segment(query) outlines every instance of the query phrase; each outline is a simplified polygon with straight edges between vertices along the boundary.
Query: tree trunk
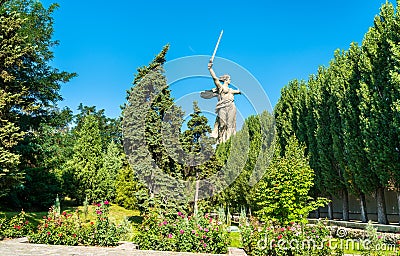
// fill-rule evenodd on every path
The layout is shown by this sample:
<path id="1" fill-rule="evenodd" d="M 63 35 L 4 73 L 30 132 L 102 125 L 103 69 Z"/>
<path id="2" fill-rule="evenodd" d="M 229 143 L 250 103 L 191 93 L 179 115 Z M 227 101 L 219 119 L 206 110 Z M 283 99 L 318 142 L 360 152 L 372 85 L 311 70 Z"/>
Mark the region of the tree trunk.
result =
<path id="1" fill-rule="evenodd" d="M 388 224 L 388 222 L 386 210 L 386 206 L 384 194 L 384 187 L 381 187 L 376 190 L 377 209 L 378 217 L 378 223 L 381 224 Z"/>
<path id="2" fill-rule="evenodd" d="M 331 196 L 329 196 L 330 202 L 328 204 L 328 218 L 329 220 L 333 220 L 334 217 L 333 212 L 333 197 Z"/>
<path id="3" fill-rule="evenodd" d="M 315 210 L 315 215 L 316 219 L 320 219 L 321 218 L 320 215 L 320 208 L 319 208 Z"/>
<path id="4" fill-rule="evenodd" d="M 342 207 L 343 209 L 342 214 L 342 218 L 344 221 L 348 221 L 350 219 L 349 216 L 349 207 L 348 192 L 346 188 L 342 190 Z"/>
<path id="5" fill-rule="evenodd" d="M 399 221 L 399 225 L 400 223 L 400 191 L 398 191 L 397 194 L 398 207 Z"/>
<path id="6" fill-rule="evenodd" d="M 198 200 L 199 184 L 198 175 L 196 172 L 196 186 L 195 191 L 194 206 L 194 215 L 197 216 L 198 212 L 198 206 L 197 202 Z"/>
<path id="7" fill-rule="evenodd" d="M 361 191 L 359 195 L 360 201 L 360 206 L 361 216 L 361 220 L 363 223 L 367 223 L 368 221 L 367 209 L 366 204 L 365 194 L 362 192 Z"/>

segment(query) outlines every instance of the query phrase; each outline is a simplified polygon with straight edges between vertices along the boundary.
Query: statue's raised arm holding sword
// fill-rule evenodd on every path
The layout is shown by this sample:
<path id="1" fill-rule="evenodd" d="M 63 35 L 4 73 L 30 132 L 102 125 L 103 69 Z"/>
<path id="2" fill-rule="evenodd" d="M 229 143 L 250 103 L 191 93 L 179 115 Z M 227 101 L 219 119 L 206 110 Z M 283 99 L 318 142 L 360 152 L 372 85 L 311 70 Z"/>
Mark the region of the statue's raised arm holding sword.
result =
<path id="1" fill-rule="evenodd" d="M 217 77 L 213 69 L 213 61 L 223 32 L 222 30 L 216 46 L 216 47 L 208 65 L 208 69 L 216 87 L 210 91 L 206 91 L 201 93 L 201 97 L 206 98 L 218 97 L 218 102 L 215 111 L 217 116 L 213 130 L 211 136 L 217 139 L 218 143 L 224 142 L 228 140 L 232 135 L 236 133 L 236 107 L 234 103 L 234 94 L 240 94 L 240 91 L 228 87 L 231 82 L 230 76 L 226 74 L 222 76 Z"/>

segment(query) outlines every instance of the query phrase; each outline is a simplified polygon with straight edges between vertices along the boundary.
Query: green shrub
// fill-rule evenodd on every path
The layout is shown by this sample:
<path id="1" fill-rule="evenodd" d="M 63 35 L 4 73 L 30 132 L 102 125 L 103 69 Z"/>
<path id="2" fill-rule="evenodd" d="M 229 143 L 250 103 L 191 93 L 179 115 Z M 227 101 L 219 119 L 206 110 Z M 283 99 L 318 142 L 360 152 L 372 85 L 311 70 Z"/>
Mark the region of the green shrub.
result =
<path id="1" fill-rule="evenodd" d="M 182 212 L 178 212 L 175 216 L 167 217 L 151 211 L 144 219 L 142 224 L 139 228 L 139 232 L 136 236 L 134 240 L 142 250 L 149 250 L 147 249 L 166 251 L 195 252 L 210 253 L 226 253 L 230 241 L 226 226 L 220 222 L 206 215 L 202 217 L 185 216 Z"/>
<path id="2" fill-rule="evenodd" d="M 0 240 L 4 239 L 5 238 L 17 238 L 26 236 L 32 229 L 31 225 L 30 224 L 28 220 L 27 222 L 26 216 L 24 211 L 22 211 L 17 215 L 16 215 L 10 219 L 9 220 L 6 216 L 0 218 Z"/>

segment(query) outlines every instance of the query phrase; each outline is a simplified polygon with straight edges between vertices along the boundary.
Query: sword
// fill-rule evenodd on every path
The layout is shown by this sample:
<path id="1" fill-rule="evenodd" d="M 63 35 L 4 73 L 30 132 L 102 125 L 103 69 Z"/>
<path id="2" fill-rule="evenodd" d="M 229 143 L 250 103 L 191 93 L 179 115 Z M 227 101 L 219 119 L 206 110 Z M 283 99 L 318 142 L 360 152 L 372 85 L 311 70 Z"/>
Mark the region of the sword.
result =
<path id="1" fill-rule="evenodd" d="M 222 30 L 219 37 L 216 45 L 212 56 L 210 60 L 211 64 L 212 63 L 216 54 L 219 44 L 223 34 L 223 30 Z"/>

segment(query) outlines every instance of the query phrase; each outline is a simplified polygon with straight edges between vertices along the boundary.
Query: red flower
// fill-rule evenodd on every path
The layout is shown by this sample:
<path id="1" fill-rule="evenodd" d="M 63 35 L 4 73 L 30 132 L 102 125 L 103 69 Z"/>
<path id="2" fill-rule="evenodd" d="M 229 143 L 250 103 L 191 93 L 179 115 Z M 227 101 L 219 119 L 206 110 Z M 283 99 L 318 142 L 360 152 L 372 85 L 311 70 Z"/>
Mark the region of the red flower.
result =
<path id="1" fill-rule="evenodd" d="M 59 233 L 58 236 L 61 237 L 62 235 L 62 233 Z"/>
<path id="2" fill-rule="evenodd" d="M 77 235 L 75 234 L 73 234 L 73 236 L 75 239 Z"/>
<path id="3" fill-rule="evenodd" d="M 94 225 L 94 222 L 90 222 L 90 225 Z"/>
<path id="4" fill-rule="evenodd" d="M 174 235 L 170 234 L 169 233 L 168 238 L 172 238 L 173 236 Z"/>
<path id="5" fill-rule="evenodd" d="M 45 225 L 45 228 L 49 227 L 48 226 L 47 222 Z"/>
<path id="6" fill-rule="evenodd" d="M 66 213 L 65 210 L 64 212 L 63 210 L 62 215 L 64 215 L 65 217 Z"/>
<path id="7" fill-rule="evenodd" d="M 47 234 L 48 235 L 52 234 L 48 231 Z"/>
<path id="8" fill-rule="evenodd" d="M 276 238 L 279 240 L 284 236 L 280 235 Z"/>
<path id="9" fill-rule="evenodd" d="M 180 234 L 183 234 L 184 232 L 185 231 L 181 229 L 180 232 Z"/>
<path id="10" fill-rule="evenodd" d="M 104 205 L 108 205 L 109 203 L 110 202 L 106 200 L 105 202 L 104 200 Z"/>
<path id="11" fill-rule="evenodd" d="M 25 224 L 29 224 L 29 221 L 25 221 Z"/>

